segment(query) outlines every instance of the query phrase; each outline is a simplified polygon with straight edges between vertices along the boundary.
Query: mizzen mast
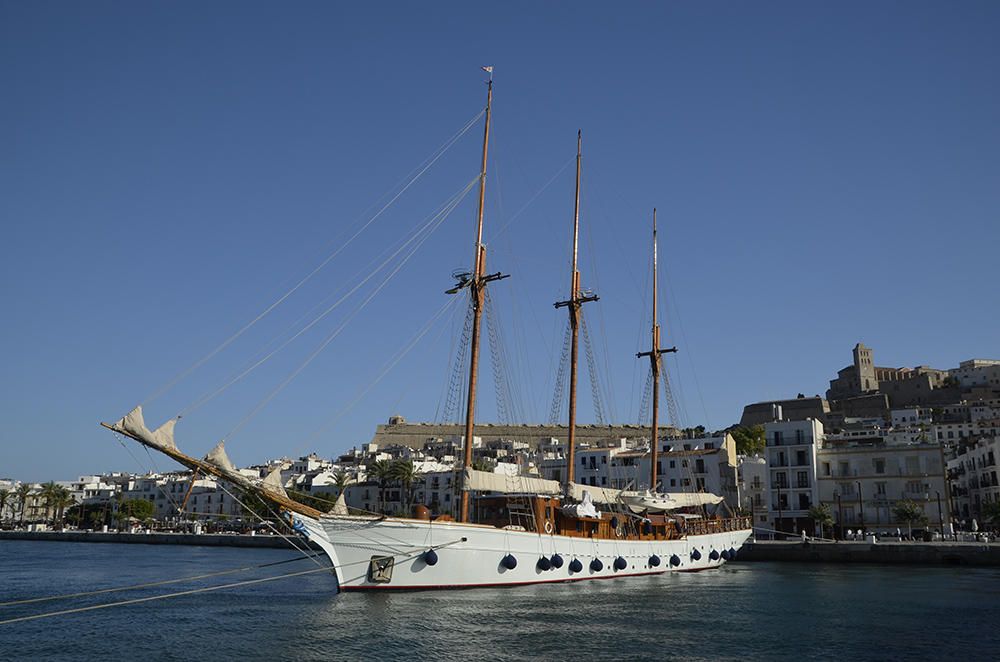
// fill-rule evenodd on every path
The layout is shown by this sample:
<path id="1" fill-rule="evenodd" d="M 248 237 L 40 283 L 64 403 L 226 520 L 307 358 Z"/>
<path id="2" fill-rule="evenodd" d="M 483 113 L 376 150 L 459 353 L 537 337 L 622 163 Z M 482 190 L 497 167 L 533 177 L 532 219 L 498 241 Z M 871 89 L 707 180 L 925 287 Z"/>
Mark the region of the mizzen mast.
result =
<path id="1" fill-rule="evenodd" d="M 640 352 L 636 354 L 636 358 L 649 357 L 652 374 L 651 434 L 650 441 L 651 457 L 650 490 L 655 492 L 658 474 L 658 411 L 660 355 L 677 351 L 676 347 L 666 348 L 660 348 L 660 330 L 657 314 L 657 300 L 658 296 L 657 285 L 657 240 L 656 209 L 653 208 L 653 232 L 652 305 L 651 349 L 647 352 Z"/>
<path id="2" fill-rule="evenodd" d="M 482 68 L 490 75 L 488 89 L 481 165 L 476 237 L 472 274 L 462 274 L 459 278 L 459 282 L 446 293 L 453 294 L 465 288 L 470 289 L 473 319 L 470 343 L 470 361 L 465 428 L 463 470 L 469 470 L 472 465 L 472 452 L 481 321 L 485 298 L 485 288 L 488 282 L 508 277 L 499 273 L 485 275 L 486 249 L 482 242 L 487 160 L 491 115 L 492 89 L 492 66 Z M 469 522 L 469 491 L 462 485 L 460 522 Z"/>
<path id="3" fill-rule="evenodd" d="M 575 465 L 574 461 L 575 447 L 577 363 L 578 365 L 578 338 L 582 303 L 599 300 L 599 296 L 589 293 L 583 294 L 580 289 L 580 276 L 578 268 L 580 189 L 582 161 L 582 131 L 578 131 L 578 146 L 576 166 L 576 181 L 573 226 L 573 237 L 570 299 L 553 304 L 556 308 L 567 307 L 571 329 L 569 392 L 569 414 L 567 444 L 567 469 L 565 483 L 567 494 L 574 479 Z"/>

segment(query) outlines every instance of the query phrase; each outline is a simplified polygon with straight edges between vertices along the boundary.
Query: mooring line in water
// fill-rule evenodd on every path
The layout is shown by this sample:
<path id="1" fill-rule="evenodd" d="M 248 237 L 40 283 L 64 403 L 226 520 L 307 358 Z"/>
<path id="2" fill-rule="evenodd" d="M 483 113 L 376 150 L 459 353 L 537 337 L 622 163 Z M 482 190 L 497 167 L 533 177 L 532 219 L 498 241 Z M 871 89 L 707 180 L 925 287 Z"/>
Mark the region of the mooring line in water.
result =
<path id="1" fill-rule="evenodd" d="M 306 570 L 288 574 L 250 580 L 215 586 L 204 587 L 166 594 L 139 598 L 51 612 L 0 620 L 0 625 L 3 625 L 96 610 L 182 596 L 209 592 L 268 582 L 288 578 L 310 574 L 323 571 L 330 572 L 332 568 L 326 567 Z"/>
<path id="2" fill-rule="evenodd" d="M 307 558 L 313 558 L 324 555 L 319 553 L 306 557 L 300 557 L 262 564 L 232 569 L 187 577 L 118 587 L 114 587 L 90 591 L 39 597 L 4 602 L 0 602 L 0 607 L 4 607 L 49 601 L 60 599 L 70 599 L 113 592 L 117 592 L 142 589 L 175 583 L 197 580 L 280 565 L 287 563 L 301 561 Z"/>

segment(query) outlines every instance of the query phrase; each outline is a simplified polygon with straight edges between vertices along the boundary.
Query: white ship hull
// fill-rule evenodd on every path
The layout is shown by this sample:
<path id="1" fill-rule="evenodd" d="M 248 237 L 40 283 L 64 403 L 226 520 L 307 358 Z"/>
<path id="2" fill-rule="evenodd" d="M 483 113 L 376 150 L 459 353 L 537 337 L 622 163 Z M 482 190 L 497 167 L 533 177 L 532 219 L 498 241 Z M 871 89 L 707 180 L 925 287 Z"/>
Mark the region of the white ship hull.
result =
<path id="1" fill-rule="evenodd" d="M 499 529 L 491 526 L 390 518 L 375 520 L 369 518 L 326 516 L 318 520 L 296 514 L 297 529 L 322 548 L 330 558 L 342 590 L 438 589 L 517 585 L 602 579 L 658 574 L 675 571 L 697 571 L 721 566 L 751 535 L 751 530 L 737 530 L 691 536 L 676 540 L 602 540 Z M 557 554 L 563 559 L 561 567 L 544 570 L 537 564 L 541 557 L 551 558 Z M 392 567 L 372 572 L 372 557 L 381 557 L 383 565 Z M 509 569 L 501 562 L 507 554 L 516 558 L 516 567 Z M 429 565 L 425 554 L 432 548 L 436 555 L 436 562 Z M 576 572 L 570 567 L 576 558 L 583 566 Z M 626 567 L 617 569 L 614 561 L 624 559 Z M 657 567 L 650 562 L 654 554 L 661 561 Z M 600 568 L 590 565 L 594 559 L 600 560 Z"/>

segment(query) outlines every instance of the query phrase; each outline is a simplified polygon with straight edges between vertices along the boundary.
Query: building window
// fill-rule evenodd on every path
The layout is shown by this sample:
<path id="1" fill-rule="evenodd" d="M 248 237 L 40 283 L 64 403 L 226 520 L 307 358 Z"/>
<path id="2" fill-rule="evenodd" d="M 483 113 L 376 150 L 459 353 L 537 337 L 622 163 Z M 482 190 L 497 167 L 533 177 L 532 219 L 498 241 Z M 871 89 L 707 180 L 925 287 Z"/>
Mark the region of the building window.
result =
<path id="1" fill-rule="evenodd" d="M 885 474 L 885 458 L 875 458 L 873 461 L 874 469 L 876 474 Z"/>
<path id="2" fill-rule="evenodd" d="M 675 460 L 670 460 L 669 463 L 669 468 L 673 469 L 674 468 L 676 467 L 676 463 Z"/>

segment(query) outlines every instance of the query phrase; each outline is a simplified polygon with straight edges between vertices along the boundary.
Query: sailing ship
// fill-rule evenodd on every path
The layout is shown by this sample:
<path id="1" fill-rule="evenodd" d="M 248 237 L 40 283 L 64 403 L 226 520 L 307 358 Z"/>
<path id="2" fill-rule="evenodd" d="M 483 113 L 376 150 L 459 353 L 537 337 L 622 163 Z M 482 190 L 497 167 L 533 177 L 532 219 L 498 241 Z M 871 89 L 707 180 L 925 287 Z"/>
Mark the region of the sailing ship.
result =
<path id="1" fill-rule="evenodd" d="M 583 485 L 574 482 L 578 334 L 582 305 L 598 299 L 592 292 L 581 290 L 577 262 L 583 137 L 578 132 L 570 297 L 554 306 L 568 309 L 571 331 L 568 438 L 564 481 L 504 476 L 472 468 L 472 454 L 480 328 L 487 284 L 506 277 L 499 273 L 487 274 L 483 232 L 483 217 L 493 89 L 492 68 L 483 68 L 491 74 L 487 89 L 475 246 L 471 273 L 460 275 L 450 294 L 468 288 L 472 307 L 472 320 L 459 521 L 447 515 L 432 517 L 427 509 L 417 505 L 412 517 L 349 513 L 342 501 L 326 513 L 290 498 L 281 483 L 279 468 L 260 481 L 239 473 L 226 454 L 223 441 L 201 460 L 183 453 L 174 442 L 174 418 L 153 431 L 146 426 L 141 405 L 113 424 L 101 425 L 162 453 L 194 471 L 217 477 L 265 501 L 276 509 L 296 533 L 320 547 L 329 559 L 341 590 L 443 589 L 567 582 L 663 574 L 674 571 L 696 571 L 717 567 L 734 558 L 751 533 L 751 523 L 746 517 L 712 518 L 670 513 L 674 510 L 721 502 L 721 497 L 702 493 L 670 495 L 634 492 Z M 650 358 L 653 380 L 652 419 L 650 440 L 651 488 L 657 487 L 658 387 L 661 354 L 675 349 L 661 349 L 656 313 L 656 235 L 654 210 L 654 301 L 651 349 L 636 356 Z"/>

